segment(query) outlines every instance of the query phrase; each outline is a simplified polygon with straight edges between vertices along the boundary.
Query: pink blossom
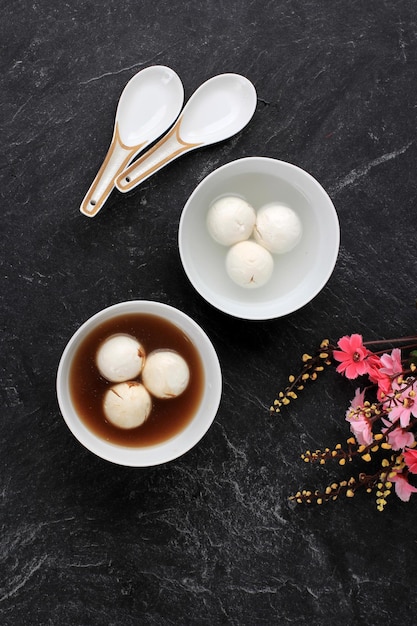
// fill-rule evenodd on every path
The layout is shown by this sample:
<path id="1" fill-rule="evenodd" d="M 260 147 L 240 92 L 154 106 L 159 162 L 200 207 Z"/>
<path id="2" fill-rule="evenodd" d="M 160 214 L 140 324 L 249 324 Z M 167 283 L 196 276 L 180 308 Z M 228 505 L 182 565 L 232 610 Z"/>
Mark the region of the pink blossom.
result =
<path id="1" fill-rule="evenodd" d="M 376 383 L 378 382 L 379 378 L 381 378 L 381 360 L 379 356 L 374 354 L 370 353 L 366 360 L 366 372 L 370 378 L 371 382 Z"/>
<path id="2" fill-rule="evenodd" d="M 408 502 L 412 493 L 417 493 L 417 488 L 411 485 L 403 474 L 399 473 L 389 479 L 395 483 L 395 491 L 397 496 L 404 502 Z"/>
<path id="3" fill-rule="evenodd" d="M 360 391 L 360 387 L 355 390 L 355 395 L 351 402 L 350 406 L 347 411 L 346 414 L 346 418 L 347 420 L 356 409 L 363 408 L 364 402 L 365 390 Z"/>
<path id="4" fill-rule="evenodd" d="M 380 361 L 381 366 L 379 372 L 377 373 L 375 382 L 378 384 L 378 390 L 377 394 L 379 401 L 385 396 L 392 392 L 394 380 L 402 373 L 401 351 L 398 347 L 392 350 L 391 355 L 386 353 L 381 356 Z"/>
<path id="5" fill-rule="evenodd" d="M 355 395 L 346 413 L 346 419 L 350 424 L 350 428 L 356 439 L 359 445 L 370 445 L 373 440 L 370 420 L 364 415 L 361 409 L 363 408 L 365 391 L 361 392 L 358 387 L 355 392 Z"/>
<path id="6" fill-rule="evenodd" d="M 413 449 L 408 449 L 403 452 L 403 456 L 406 464 L 407 465 L 410 472 L 414 474 L 417 474 L 417 450 Z"/>
<path id="7" fill-rule="evenodd" d="M 392 382 L 391 378 L 387 376 L 381 375 L 377 382 L 378 387 L 377 392 L 377 397 L 380 402 L 393 391 L 392 386 Z"/>
<path id="8" fill-rule="evenodd" d="M 366 359 L 370 353 L 364 346 L 362 336 L 358 334 L 353 334 L 350 336 L 344 336 L 337 342 L 340 349 L 333 351 L 333 356 L 341 364 L 337 366 L 336 371 L 345 375 L 348 379 L 353 379 L 366 373 L 367 371 Z"/>
<path id="9" fill-rule="evenodd" d="M 381 400 L 387 395 L 392 392 L 393 386 L 393 380 L 402 373 L 401 351 L 398 347 L 392 350 L 391 354 L 385 353 L 380 357 L 374 354 L 370 354 L 366 360 L 367 372 L 372 383 L 376 383 L 378 387 L 377 394 L 378 399 Z"/>
<path id="10" fill-rule="evenodd" d="M 371 353 L 366 360 L 367 371 L 370 381 L 378 385 L 377 394 L 378 400 L 382 400 L 384 396 L 388 395 L 392 390 L 392 381 L 390 376 L 383 371 L 382 364 L 380 357 Z"/>
<path id="11" fill-rule="evenodd" d="M 363 445 L 367 446 L 371 444 L 373 440 L 371 426 L 368 419 L 364 416 L 360 416 L 360 417 L 353 419 L 350 423 L 351 432 L 353 433 L 359 445 Z"/>
<path id="12" fill-rule="evenodd" d="M 390 355 L 386 353 L 382 355 L 380 359 L 382 367 L 381 368 L 381 373 L 385 374 L 393 378 L 397 376 L 402 373 L 401 350 L 398 348 L 394 348 Z"/>
<path id="13" fill-rule="evenodd" d="M 400 395 L 397 394 L 394 399 L 394 406 L 391 405 L 391 409 L 388 415 L 391 422 L 394 422 L 399 419 L 402 428 L 406 428 L 410 422 L 411 416 L 417 417 L 417 401 L 416 397 L 417 391 L 417 384 L 415 380 L 410 386 L 407 382 L 405 389 L 403 386 L 403 392 L 400 388 Z"/>
<path id="14" fill-rule="evenodd" d="M 412 445 L 414 441 L 414 435 L 410 432 L 403 429 L 398 426 L 388 433 L 387 438 L 388 443 L 390 444 L 393 450 L 398 450 L 403 449 Z M 382 429 L 382 433 L 386 433 L 388 429 L 392 426 L 389 421 L 382 419 L 383 423 L 388 427 Z"/>

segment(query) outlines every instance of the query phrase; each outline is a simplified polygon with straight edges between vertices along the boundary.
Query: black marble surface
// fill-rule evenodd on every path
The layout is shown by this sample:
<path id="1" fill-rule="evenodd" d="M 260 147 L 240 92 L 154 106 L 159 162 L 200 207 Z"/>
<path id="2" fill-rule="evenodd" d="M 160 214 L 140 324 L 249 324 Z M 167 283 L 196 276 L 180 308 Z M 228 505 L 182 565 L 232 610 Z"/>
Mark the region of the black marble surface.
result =
<path id="1" fill-rule="evenodd" d="M 299 460 L 301 451 L 337 443 L 348 436 L 344 415 L 355 386 L 330 374 L 311 388 L 280 417 L 269 417 L 269 405 L 304 351 L 313 349 L 322 338 L 358 332 L 369 338 L 416 333 L 417 67 L 417 8 L 414 0 L 327 0 L 133 1 L 5 1 L 1 2 L 1 277 L 1 337 L 0 622 L 5 625 L 145 625 L 415 624 L 415 570 L 417 499 L 405 505 L 392 495 L 384 513 L 377 512 L 373 496 L 361 495 L 321 507 L 291 507 L 287 497 L 301 486 L 323 486 L 343 473 L 339 467 L 308 467 Z M 218 352 L 225 380 L 222 402 L 213 426 L 197 447 L 173 463 L 142 471 L 111 465 L 85 450 L 72 436 L 59 413 L 55 392 L 56 369 L 65 344 L 80 324 L 97 311 L 116 302 L 141 298 L 158 300 L 181 308 L 205 329 Z M 214 310 L 194 292 L 182 269 L 177 248 L 177 229 L 182 207 L 198 182 L 217 167 L 235 159 L 256 154 L 294 162 L 315 176 L 333 198 L 341 224 L 341 248 L 335 271 L 323 291 L 308 306 L 285 318 L 256 324 L 233 319 Z M 117 102 L 124 85 L 137 71 L 154 63 L 171 66 L 183 79 L 186 100 L 203 81 L 220 72 L 244 73 L 257 86 L 258 106 L 251 124 L 233 139 L 182 157 L 126 196 L 114 193 L 98 217 L 90 220 L 79 213 L 79 205 L 107 151 Z"/>

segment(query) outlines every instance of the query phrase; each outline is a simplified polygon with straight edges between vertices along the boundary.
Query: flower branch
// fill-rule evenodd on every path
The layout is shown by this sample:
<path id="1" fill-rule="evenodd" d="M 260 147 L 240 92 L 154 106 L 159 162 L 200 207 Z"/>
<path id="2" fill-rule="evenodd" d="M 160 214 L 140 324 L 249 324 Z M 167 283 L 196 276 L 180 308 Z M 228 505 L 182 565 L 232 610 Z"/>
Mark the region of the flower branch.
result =
<path id="1" fill-rule="evenodd" d="M 417 335 L 389 340 L 364 341 L 360 334 L 341 337 L 335 345 L 325 338 L 313 355 L 303 354 L 300 374 L 289 377 L 287 386 L 278 394 L 271 407 L 271 414 L 280 413 L 282 409 L 296 399 L 308 381 L 314 381 L 326 367 L 336 364 L 336 372 L 351 380 L 359 379 L 367 383 L 362 389 L 358 387 L 345 415 L 352 434 L 343 446 L 339 443 L 332 448 L 327 447 L 323 450 L 307 451 L 300 456 L 304 462 L 322 465 L 329 461 L 334 461 L 343 466 L 354 461 L 377 464 L 375 473 L 359 473 L 339 482 L 333 482 L 322 491 L 304 489 L 289 498 L 299 503 L 322 503 L 338 499 L 341 494 L 352 498 L 360 488 L 369 493 L 375 490 L 377 510 L 383 510 L 387 503 L 387 498 L 394 488 L 396 494 L 402 501 L 408 501 L 412 493 L 417 492 L 417 487 L 413 485 L 413 475 L 417 474 L 417 440 Z M 392 351 L 371 351 L 370 346 L 389 345 Z M 391 346 L 404 344 L 401 348 Z"/>

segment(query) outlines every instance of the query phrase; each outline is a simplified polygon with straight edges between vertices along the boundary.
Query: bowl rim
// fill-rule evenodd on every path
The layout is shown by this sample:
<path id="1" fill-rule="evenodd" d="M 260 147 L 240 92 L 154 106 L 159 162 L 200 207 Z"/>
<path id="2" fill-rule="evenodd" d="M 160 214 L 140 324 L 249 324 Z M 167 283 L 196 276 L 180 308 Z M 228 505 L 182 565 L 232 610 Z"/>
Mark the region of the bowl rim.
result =
<path id="1" fill-rule="evenodd" d="M 329 195 L 319 182 L 308 172 L 295 164 L 275 158 L 262 156 L 248 156 L 231 161 L 213 170 L 199 182 L 185 203 L 180 218 L 178 232 L 178 245 L 181 262 L 186 275 L 197 293 L 211 305 L 220 311 L 236 318 L 251 321 L 263 321 L 281 318 L 300 309 L 313 300 L 328 282 L 334 270 L 339 253 L 340 245 L 340 223 L 335 207 Z M 245 307 L 245 312 L 239 313 L 226 301 L 222 303 L 216 298 L 216 294 L 197 279 L 193 264 L 188 262 L 185 250 L 186 246 L 184 234 L 186 219 L 195 198 L 209 182 L 229 169 L 232 176 L 234 171 L 251 164 L 260 166 L 264 165 L 268 167 L 277 166 L 304 179 L 321 197 L 328 213 L 327 218 L 331 220 L 332 240 L 327 249 L 327 270 L 322 275 L 315 288 L 308 293 L 305 298 L 300 298 L 295 306 L 282 307 L 278 310 L 271 310 L 267 313 L 261 306 Z M 255 173 L 261 173 L 258 169 Z"/>
<path id="2" fill-rule="evenodd" d="M 77 440 L 88 450 L 104 460 L 120 465 L 132 467 L 149 467 L 169 462 L 183 455 L 195 446 L 203 437 L 209 429 L 216 416 L 222 396 L 222 375 L 218 356 L 207 334 L 192 318 L 178 308 L 158 301 L 137 299 L 117 303 L 104 308 L 85 320 L 71 336 L 64 349 L 58 365 L 56 379 L 56 391 L 60 412 L 69 429 Z M 79 417 L 72 403 L 69 388 L 69 375 L 71 359 L 81 342 L 96 325 L 109 319 L 128 313 L 144 313 L 162 317 L 180 328 L 194 343 L 200 355 L 206 380 L 203 395 L 196 414 L 181 431 L 169 439 L 151 446 L 126 447 L 108 442 L 92 432 Z"/>

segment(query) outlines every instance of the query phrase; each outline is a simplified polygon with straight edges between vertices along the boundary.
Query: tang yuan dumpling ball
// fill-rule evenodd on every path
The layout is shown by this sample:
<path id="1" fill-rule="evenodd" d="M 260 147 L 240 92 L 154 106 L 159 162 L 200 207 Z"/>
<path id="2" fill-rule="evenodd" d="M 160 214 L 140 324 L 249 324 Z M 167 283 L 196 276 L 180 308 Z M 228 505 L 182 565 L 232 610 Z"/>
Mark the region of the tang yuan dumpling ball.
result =
<path id="1" fill-rule="evenodd" d="M 96 355 L 96 363 L 99 371 L 102 376 L 111 382 L 122 382 L 136 378 L 141 372 L 143 365 L 145 356 L 145 352 L 141 344 L 133 337 L 127 334 L 116 334 L 106 339 L 99 348 Z"/>
<path id="2" fill-rule="evenodd" d="M 144 386 L 140 383 L 133 381 L 128 381 L 117 384 L 108 389 L 105 394 L 103 404 L 104 413 L 107 419 L 114 425 L 120 428 L 125 429 L 135 428 L 143 424 L 150 414 L 152 407 L 152 401 L 150 395 Z"/>
<path id="3" fill-rule="evenodd" d="M 254 208 L 243 199 L 236 196 L 225 196 L 214 202 L 211 206 L 208 212 L 206 221 L 208 230 L 213 239 L 222 245 L 229 246 L 241 241 L 248 239 L 251 235 L 255 224 L 256 216 Z"/>
<path id="4" fill-rule="evenodd" d="M 183 393 L 188 385 L 190 376 L 189 367 L 183 357 L 175 351 L 171 350 L 155 350 L 148 355 L 142 374 L 142 379 L 143 383 L 149 392 L 155 397 L 164 399 L 176 397 Z"/>
<path id="5" fill-rule="evenodd" d="M 302 234 L 302 225 L 300 219 L 293 209 L 285 205 L 277 204 L 269 204 L 259 209 L 257 213 L 254 235 L 255 240 L 271 252 L 280 254 L 288 252 L 296 246 L 300 239 Z"/>
<path id="6" fill-rule="evenodd" d="M 268 250 L 253 241 L 244 241 L 238 243 L 231 247 L 226 257 L 226 269 L 229 276 L 234 282 L 243 287 L 248 288 L 255 288 L 260 287 L 267 283 L 271 276 L 273 271 L 274 263 L 272 256 Z"/>

